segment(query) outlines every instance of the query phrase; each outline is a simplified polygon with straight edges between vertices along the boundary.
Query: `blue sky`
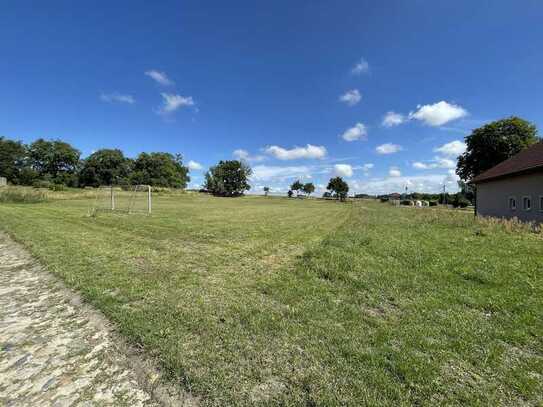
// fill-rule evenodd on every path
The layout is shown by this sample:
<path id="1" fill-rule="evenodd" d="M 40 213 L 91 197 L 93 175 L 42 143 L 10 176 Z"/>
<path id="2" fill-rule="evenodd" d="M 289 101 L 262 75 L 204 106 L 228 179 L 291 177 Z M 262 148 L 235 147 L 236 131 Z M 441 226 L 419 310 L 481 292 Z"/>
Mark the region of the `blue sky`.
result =
<path id="1" fill-rule="evenodd" d="M 488 121 L 516 114 L 542 127 L 543 63 L 543 4 L 539 1 L 386 1 L 275 1 L 271 2 L 247 1 L 43 1 L 4 1 L 0 6 L 0 76 L 2 84 L 0 135 L 29 142 L 39 137 L 64 139 L 79 148 L 85 156 L 98 148 L 119 147 L 130 157 L 142 151 L 181 152 L 187 162 L 191 161 L 193 186 L 201 184 L 203 170 L 219 160 L 242 156 L 255 169 L 252 182 L 258 192 L 265 185 L 282 192 L 298 176 L 322 187 L 333 174 L 343 175 L 356 192 L 379 193 L 404 190 L 438 191 L 444 182 L 453 190 L 455 157 L 470 130 Z"/>

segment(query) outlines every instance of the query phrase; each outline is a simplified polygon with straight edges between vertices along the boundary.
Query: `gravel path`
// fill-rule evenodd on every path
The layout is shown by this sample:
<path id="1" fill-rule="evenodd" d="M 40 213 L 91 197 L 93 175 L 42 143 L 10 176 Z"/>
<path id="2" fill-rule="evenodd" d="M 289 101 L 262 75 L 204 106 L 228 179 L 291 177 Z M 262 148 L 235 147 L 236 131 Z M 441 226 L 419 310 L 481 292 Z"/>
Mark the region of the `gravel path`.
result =
<path id="1" fill-rule="evenodd" d="M 159 404 L 144 387 L 149 389 L 156 395 L 158 374 L 156 370 L 135 362 L 134 357 L 127 354 L 125 345 L 120 341 L 102 316 L 79 301 L 77 296 L 62 286 L 56 279 L 40 268 L 24 250 L 5 235 L 0 232 L 0 406 L 68 406 L 72 405 L 91 406 L 154 406 Z M 161 391 L 163 396 L 157 398 L 166 404 L 185 405 L 195 401 L 175 399 Z"/>

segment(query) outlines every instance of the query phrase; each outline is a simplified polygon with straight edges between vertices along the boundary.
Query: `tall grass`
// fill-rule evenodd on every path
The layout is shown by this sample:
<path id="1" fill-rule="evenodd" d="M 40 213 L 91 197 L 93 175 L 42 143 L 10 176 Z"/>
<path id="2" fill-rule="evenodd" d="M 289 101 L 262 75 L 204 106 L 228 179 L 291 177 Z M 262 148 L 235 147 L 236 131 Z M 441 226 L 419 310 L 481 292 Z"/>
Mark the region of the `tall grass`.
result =
<path id="1" fill-rule="evenodd" d="M 29 188 L 9 187 L 2 187 L 0 190 L 0 203 L 21 203 L 25 204 L 30 203 L 38 203 L 47 201 L 47 195 L 45 192 L 38 190 L 34 190 Z"/>

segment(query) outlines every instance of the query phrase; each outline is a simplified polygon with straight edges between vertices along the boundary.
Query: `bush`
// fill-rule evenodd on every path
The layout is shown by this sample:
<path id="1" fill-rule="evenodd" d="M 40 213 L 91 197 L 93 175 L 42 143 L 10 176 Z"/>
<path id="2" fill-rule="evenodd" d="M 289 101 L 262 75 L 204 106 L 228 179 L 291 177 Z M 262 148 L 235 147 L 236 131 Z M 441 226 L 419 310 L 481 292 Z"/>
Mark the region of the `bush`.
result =
<path id="1" fill-rule="evenodd" d="M 37 180 L 32 183 L 32 186 L 35 188 L 45 188 L 49 189 L 53 184 L 50 181 L 46 180 Z"/>
<path id="2" fill-rule="evenodd" d="M 438 205 L 438 201 L 432 200 L 434 201 L 429 201 L 429 206 L 436 206 Z"/>
<path id="3" fill-rule="evenodd" d="M 380 202 L 385 203 L 383 202 L 388 202 L 389 200 L 390 199 L 386 197 L 382 197 L 381 199 L 380 197 Z"/>
<path id="4" fill-rule="evenodd" d="M 50 190 L 53 191 L 64 191 L 66 189 L 64 185 L 62 184 L 51 184 L 49 187 Z"/>
<path id="5" fill-rule="evenodd" d="M 16 188 L 7 187 L 3 188 L 0 188 L 0 203 L 35 203 L 44 202 L 47 200 L 47 196 L 45 192 L 24 188 Z"/>
<path id="6" fill-rule="evenodd" d="M 409 206 L 413 205 L 412 201 L 408 200 L 401 200 L 400 204 L 405 206 Z"/>

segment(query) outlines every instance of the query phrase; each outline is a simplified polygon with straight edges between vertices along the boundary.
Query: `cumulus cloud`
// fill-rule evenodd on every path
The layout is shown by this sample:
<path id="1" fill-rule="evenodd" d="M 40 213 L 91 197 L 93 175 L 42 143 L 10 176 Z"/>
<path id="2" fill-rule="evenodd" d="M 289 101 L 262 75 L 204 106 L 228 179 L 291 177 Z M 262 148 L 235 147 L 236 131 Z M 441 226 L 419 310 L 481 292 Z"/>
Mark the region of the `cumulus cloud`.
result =
<path id="1" fill-rule="evenodd" d="M 383 127 L 392 127 L 397 126 L 401 124 L 406 120 L 405 116 L 399 113 L 397 113 L 393 111 L 388 111 L 383 118 L 382 123 Z"/>
<path id="2" fill-rule="evenodd" d="M 158 112 L 162 114 L 167 114 L 172 113 L 179 109 L 183 107 L 194 106 L 195 102 L 191 96 L 185 97 L 177 94 L 173 94 L 161 93 L 163 99 L 163 103 Z"/>
<path id="3" fill-rule="evenodd" d="M 254 156 L 250 154 L 247 150 L 241 149 L 235 149 L 232 154 L 235 158 L 239 160 L 247 161 L 252 162 L 257 162 L 265 160 L 266 157 L 265 157 L 261 155 L 256 155 Z"/>
<path id="4" fill-rule="evenodd" d="M 467 147 L 465 143 L 459 140 L 455 140 L 445 144 L 439 147 L 434 149 L 434 151 L 442 154 L 449 157 L 457 157 L 465 152 Z"/>
<path id="5" fill-rule="evenodd" d="M 174 82 L 168 78 L 168 76 L 163 72 L 161 72 L 157 70 L 150 70 L 145 72 L 145 75 L 149 76 L 151 78 L 161 85 L 165 86 L 169 86 L 174 84 Z"/>
<path id="6" fill-rule="evenodd" d="M 351 70 L 351 74 L 358 75 L 369 72 L 369 63 L 363 58 L 361 58 L 354 66 Z"/>
<path id="7" fill-rule="evenodd" d="M 361 166 L 363 167 L 361 168 L 365 176 L 369 175 L 370 170 L 374 168 L 374 164 L 372 163 L 367 163 Z"/>
<path id="8" fill-rule="evenodd" d="M 444 175 L 442 174 L 429 174 L 425 175 L 391 177 L 381 178 L 376 178 L 368 180 L 349 180 L 350 189 L 353 193 L 384 194 L 395 192 L 404 192 L 406 185 L 410 191 L 415 191 L 425 193 L 436 193 L 441 192 L 444 184 L 446 185 L 448 191 L 452 192 L 456 192 L 458 188 L 456 183 L 457 177 L 451 174 Z"/>
<path id="9" fill-rule="evenodd" d="M 367 131 L 366 126 L 362 123 L 357 123 L 352 127 L 346 130 L 341 136 L 344 140 L 349 142 L 367 138 Z"/>
<path id="10" fill-rule="evenodd" d="M 306 147 L 295 147 L 291 149 L 286 149 L 282 147 L 274 145 L 266 148 L 265 151 L 268 154 L 280 160 L 310 159 L 321 159 L 325 157 L 327 153 L 326 147 L 322 146 L 315 146 L 307 143 Z"/>
<path id="11" fill-rule="evenodd" d="M 307 166 L 279 166 L 257 165 L 252 168 L 251 180 L 256 181 L 273 181 L 278 182 L 296 178 L 303 179 L 307 179 L 311 178 L 311 174 L 312 168 Z"/>
<path id="12" fill-rule="evenodd" d="M 353 106 L 360 102 L 362 96 L 361 96 L 360 92 L 356 89 L 353 89 L 348 91 L 344 94 L 339 97 L 339 101 L 343 102 L 349 106 Z"/>
<path id="13" fill-rule="evenodd" d="M 433 104 L 418 106 L 416 111 L 409 114 L 409 118 L 418 120 L 423 122 L 424 124 L 435 127 L 440 126 L 454 120 L 467 116 L 468 112 L 459 105 L 451 104 L 445 101 L 441 101 Z"/>
<path id="14" fill-rule="evenodd" d="M 376 151 L 377 153 L 382 155 L 393 154 L 398 152 L 402 150 L 402 147 L 399 145 L 390 143 L 386 143 L 376 147 Z"/>
<path id="15" fill-rule="evenodd" d="M 117 92 L 112 92 L 114 93 L 107 94 L 103 93 L 100 95 L 100 99 L 105 102 L 110 103 L 121 103 L 134 104 L 136 99 L 132 96 L 127 94 L 121 94 Z"/>
<path id="16" fill-rule="evenodd" d="M 399 168 L 397 167 L 392 167 L 389 169 L 389 173 L 388 173 L 390 177 L 399 177 L 401 176 L 401 172 Z"/>
<path id="17" fill-rule="evenodd" d="M 334 175 L 342 177 L 351 177 L 353 174 L 353 169 L 351 165 L 347 164 L 335 164 L 334 167 L 334 172 L 333 170 Z"/>
<path id="18" fill-rule="evenodd" d="M 191 170 L 202 170 L 203 168 L 203 166 L 199 163 L 195 161 L 191 160 L 188 163 L 188 168 Z"/>
<path id="19" fill-rule="evenodd" d="M 414 162 L 413 165 L 414 168 L 423 170 L 439 168 L 445 168 L 447 169 L 456 167 L 456 163 L 455 161 L 445 157 L 436 157 L 432 160 L 427 162 Z"/>

